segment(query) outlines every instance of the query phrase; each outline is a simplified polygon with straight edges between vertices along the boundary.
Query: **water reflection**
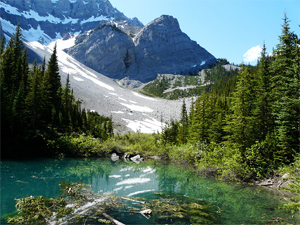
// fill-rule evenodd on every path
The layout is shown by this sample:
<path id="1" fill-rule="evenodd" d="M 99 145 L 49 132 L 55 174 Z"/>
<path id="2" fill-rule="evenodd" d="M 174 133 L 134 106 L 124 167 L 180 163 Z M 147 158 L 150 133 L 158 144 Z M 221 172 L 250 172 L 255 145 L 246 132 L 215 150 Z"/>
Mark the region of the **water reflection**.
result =
<path id="1" fill-rule="evenodd" d="M 274 218 L 285 218 L 285 221 L 293 222 L 299 220 L 299 216 L 292 219 L 290 214 L 278 209 L 278 206 L 283 203 L 278 197 L 265 188 L 246 186 L 221 182 L 214 179 L 199 177 L 193 171 L 186 166 L 182 166 L 156 162 L 155 161 L 143 162 L 138 165 L 132 162 L 123 162 L 119 160 L 114 162 L 109 159 L 41 159 L 37 160 L 13 161 L 1 161 L 1 216 L 15 210 L 15 203 L 14 198 L 19 198 L 32 195 L 37 196 L 41 195 L 45 197 L 59 196 L 58 181 L 74 182 L 78 181 L 92 185 L 92 190 L 97 193 L 112 192 L 119 196 L 126 196 L 142 197 L 148 199 L 155 199 L 155 193 L 161 193 L 175 197 L 182 196 L 192 199 L 203 200 L 213 205 L 220 210 L 221 223 L 227 224 L 238 223 L 261 223 L 263 224 L 272 222 Z"/>

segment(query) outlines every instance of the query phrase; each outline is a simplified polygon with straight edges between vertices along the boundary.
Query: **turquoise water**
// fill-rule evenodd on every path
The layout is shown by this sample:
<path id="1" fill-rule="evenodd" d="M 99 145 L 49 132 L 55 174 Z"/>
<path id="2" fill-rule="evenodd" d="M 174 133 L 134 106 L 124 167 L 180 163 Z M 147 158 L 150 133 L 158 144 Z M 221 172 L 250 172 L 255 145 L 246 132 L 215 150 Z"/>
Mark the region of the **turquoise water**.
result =
<path id="1" fill-rule="evenodd" d="M 92 185 L 92 190 L 97 193 L 113 192 L 119 196 L 125 196 L 142 197 L 148 199 L 153 199 L 156 193 L 166 194 L 175 198 L 180 198 L 184 197 L 192 199 L 201 199 L 219 209 L 218 217 L 221 224 L 266 224 L 275 223 L 275 219 L 279 218 L 284 222 L 297 223 L 299 219 L 299 214 L 292 218 L 292 214 L 286 211 L 278 209 L 278 206 L 285 203 L 278 191 L 273 191 L 266 188 L 241 185 L 233 183 L 222 182 L 214 179 L 201 177 L 195 174 L 192 169 L 183 166 L 152 161 L 142 163 L 138 165 L 131 162 L 125 162 L 121 161 L 113 162 L 108 159 L 37 159 L 33 160 L 13 161 L 6 160 L 1 162 L 1 216 L 4 216 L 15 211 L 15 202 L 14 198 L 19 198 L 29 196 L 37 196 L 41 195 L 47 197 L 59 196 L 58 181 L 81 182 Z M 146 224 L 159 222 L 153 217 L 149 220 L 141 216 L 131 216 L 120 214 L 114 216 L 126 224 Z M 173 223 L 174 221 L 165 220 L 164 223 Z"/>

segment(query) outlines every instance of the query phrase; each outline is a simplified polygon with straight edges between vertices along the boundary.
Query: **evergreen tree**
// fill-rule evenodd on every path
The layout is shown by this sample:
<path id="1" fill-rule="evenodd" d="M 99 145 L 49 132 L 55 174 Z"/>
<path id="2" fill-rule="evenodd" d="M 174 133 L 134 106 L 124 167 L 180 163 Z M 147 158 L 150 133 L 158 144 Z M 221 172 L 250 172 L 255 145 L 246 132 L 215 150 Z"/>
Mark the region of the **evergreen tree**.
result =
<path id="1" fill-rule="evenodd" d="M 30 85 L 29 86 L 29 91 L 26 97 L 25 104 L 26 102 L 27 111 L 30 123 L 32 128 L 34 129 L 40 117 L 42 100 L 41 85 L 42 78 L 40 69 L 37 65 L 35 60 L 33 64 L 33 69 L 32 74 L 29 81 Z"/>
<path id="2" fill-rule="evenodd" d="M 5 43 L 6 41 L 4 36 L 3 36 L 0 42 L 0 56 L 4 51 L 5 47 Z"/>
<path id="3" fill-rule="evenodd" d="M 275 118 L 275 134 L 277 139 L 277 143 L 278 150 L 275 155 L 277 161 L 286 162 L 292 161 L 294 152 L 299 150 L 299 122 L 300 108 L 299 95 L 300 91 L 299 78 L 299 54 L 298 37 L 292 32 L 290 30 L 288 18 L 285 13 L 282 33 L 283 34 L 279 37 L 280 43 L 275 51 L 274 50 L 275 59 L 272 64 L 272 68 L 273 78 L 272 77 L 273 88 L 272 93 L 274 97 L 274 103 L 272 109 L 273 114 Z"/>
<path id="4" fill-rule="evenodd" d="M 265 140 L 267 135 L 273 133 L 274 124 L 274 120 L 272 114 L 272 110 L 271 106 L 272 106 L 271 83 L 271 76 L 270 65 L 271 61 L 270 57 L 268 57 L 266 53 L 266 48 L 264 44 L 263 46 L 261 56 L 258 67 L 257 76 L 258 87 L 257 94 L 256 111 L 255 113 L 257 118 L 258 124 L 257 122 L 259 134 L 258 138 L 261 141 Z"/>
<path id="5" fill-rule="evenodd" d="M 48 64 L 47 69 L 44 76 L 45 82 L 45 88 L 48 88 L 47 92 L 50 94 L 49 98 L 50 98 L 52 109 L 51 108 L 52 113 L 52 117 L 54 124 L 57 124 L 58 119 L 59 115 L 61 99 L 60 92 L 61 84 L 61 80 L 60 76 L 59 71 L 57 56 L 57 47 L 55 44 L 53 52 L 49 60 Z"/>
<path id="6" fill-rule="evenodd" d="M 202 141 L 206 141 L 208 137 L 208 129 L 207 112 L 208 94 L 205 90 L 202 94 L 195 102 L 193 113 L 190 121 L 189 132 L 189 137 L 191 142 Z"/>
<path id="7" fill-rule="evenodd" d="M 248 67 L 243 66 L 242 70 L 240 74 L 236 89 L 233 95 L 231 102 L 231 109 L 233 113 L 227 116 L 227 123 L 224 129 L 229 134 L 226 139 L 231 143 L 236 143 L 241 151 L 242 156 L 244 156 L 247 147 L 249 147 L 254 144 L 256 139 L 257 133 L 257 122 L 254 113 L 255 109 L 254 104 L 256 100 L 256 86 L 254 76 L 250 71 Z"/>
<path id="8" fill-rule="evenodd" d="M 179 144 L 183 144 L 187 142 L 188 132 L 188 116 L 185 101 L 184 99 L 183 102 L 181 112 L 181 117 L 179 122 L 180 124 L 178 134 L 178 142 Z"/>

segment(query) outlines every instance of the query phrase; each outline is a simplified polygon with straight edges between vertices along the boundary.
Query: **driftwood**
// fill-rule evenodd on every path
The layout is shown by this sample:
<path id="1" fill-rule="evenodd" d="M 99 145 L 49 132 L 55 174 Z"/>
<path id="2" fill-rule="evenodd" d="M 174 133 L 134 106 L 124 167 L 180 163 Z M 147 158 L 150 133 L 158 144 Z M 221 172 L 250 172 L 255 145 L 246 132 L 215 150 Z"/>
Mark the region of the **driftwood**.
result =
<path id="1" fill-rule="evenodd" d="M 115 224 L 118 225 L 126 225 L 122 223 L 112 217 L 105 213 L 101 214 L 106 218 L 111 221 Z"/>

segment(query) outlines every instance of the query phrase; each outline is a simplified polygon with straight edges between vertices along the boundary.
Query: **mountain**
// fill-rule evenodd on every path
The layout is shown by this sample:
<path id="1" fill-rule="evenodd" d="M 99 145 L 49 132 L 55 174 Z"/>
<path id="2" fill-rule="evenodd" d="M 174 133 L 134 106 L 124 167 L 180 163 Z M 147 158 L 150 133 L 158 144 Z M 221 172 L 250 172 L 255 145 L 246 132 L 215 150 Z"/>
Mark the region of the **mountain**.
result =
<path id="1" fill-rule="evenodd" d="M 69 34 L 76 34 L 91 30 L 98 26 L 101 21 L 112 21 L 119 22 L 126 21 L 132 25 L 132 26 L 143 27 L 143 25 L 137 18 L 129 19 L 122 13 L 112 6 L 108 0 L 1 0 L 0 5 L 0 14 L 4 31 L 8 36 L 15 30 L 11 30 L 11 27 L 15 27 L 19 22 L 23 31 L 25 41 L 37 41 L 43 44 L 48 44 L 54 40 L 59 39 Z"/>
<path id="2" fill-rule="evenodd" d="M 120 28 L 112 25 L 103 25 L 93 30 L 93 32 L 86 33 L 77 37 L 76 45 L 65 51 L 79 61 L 97 71 L 109 77 L 120 80 L 127 76 L 131 80 L 137 80 L 144 83 L 154 80 L 159 73 L 180 74 L 196 73 L 200 69 L 208 67 L 215 64 L 216 58 L 181 31 L 177 19 L 171 16 L 164 15 L 149 23 L 144 27 L 135 35 L 129 35 Z"/>
<path id="3" fill-rule="evenodd" d="M 206 67 L 215 62 L 215 58 L 203 48 L 181 31 L 177 20 L 171 16 L 161 16 L 145 26 L 136 18 L 130 19 L 113 7 L 108 0 L 0 0 L 0 35 L 4 35 L 7 41 L 15 32 L 16 26 L 19 22 L 22 29 L 23 39 L 28 49 L 31 62 L 36 58 L 42 60 L 45 56 L 48 60 L 56 42 L 62 84 L 66 81 L 67 74 L 70 74 L 70 82 L 76 97 L 82 100 L 82 106 L 90 110 L 94 110 L 105 116 L 112 116 L 118 131 L 122 132 L 128 130 L 146 132 L 154 132 L 161 129 L 162 121 L 179 118 L 182 101 L 170 101 L 157 98 L 151 98 L 119 85 L 132 86 L 137 86 L 144 82 L 152 80 L 160 73 L 186 73 Z M 118 80 L 119 84 L 115 82 L 111 78 Z"/>
<path id="4" fill-rule="evenodd" d="M 137 131 L 145 133 L 161 132 L 161 128 L 165 121 L 169 121 L 171 118 L 175 119 L 179 119 L 182 104 L 182 100 L 172 101 L 159 98 L 152 98 L 141 94 L 135 91 L 123 87 L 119 85 L 111 79 L 93 70 L 79 62 L 71 56 L 65 53 L 64 49 L 74 45 L 75 37 L 65 40 L 61 39 L 46 46 L 36 42 L 27 43 L 27 48 L 34 50 L 41 56 L 45 56 L 47 61 L 49 59 L 56 42 L 57 45 L 57 53 L 61 77 L 61 81 L 64 83 L 68 73 L 70 76 L 70 83 L 76 97 L 80 99 L 84 108 L 88 110 L 95 111 L 104 116 L 112 117 L 114 124 L 114 128 L 117 132 L 122 133 L 129 131 Z M 191 105 L 191 99 L 186 99 L 187 107 Z"/>

